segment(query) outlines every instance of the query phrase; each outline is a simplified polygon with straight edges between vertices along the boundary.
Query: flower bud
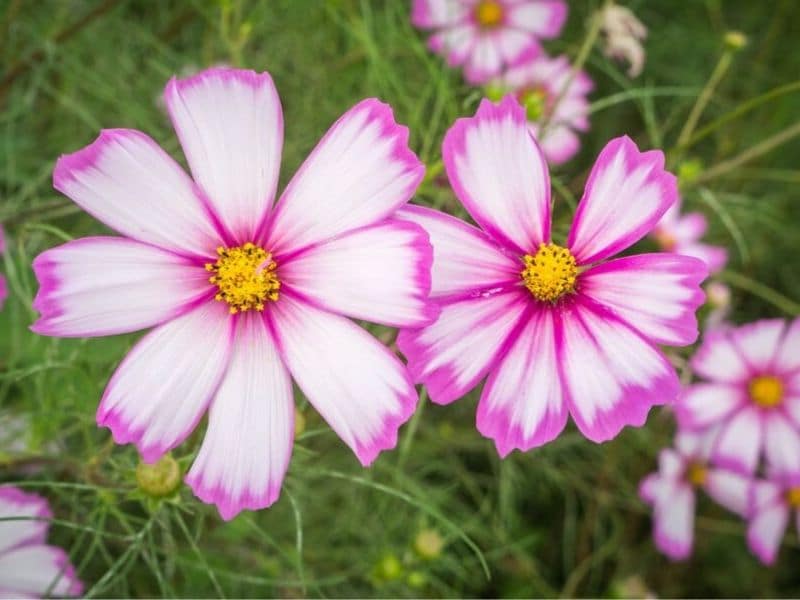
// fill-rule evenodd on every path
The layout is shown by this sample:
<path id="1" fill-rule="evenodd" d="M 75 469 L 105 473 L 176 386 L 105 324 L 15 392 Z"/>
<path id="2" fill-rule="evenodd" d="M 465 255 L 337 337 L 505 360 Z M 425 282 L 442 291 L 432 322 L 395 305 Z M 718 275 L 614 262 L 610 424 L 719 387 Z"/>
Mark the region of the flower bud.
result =
<path id="1" fill-rule="evenodd" d="M 139 488 L 147 495 L 154 498 L 159 498 L 167 496 L 171 494 L 177 490 L 181 482 L 181 475 L 180 468 L 176 460 L 170 454 L 166 454 L 154 464 L 148 464 L 144 462 L 140 462 L 136 469 L 136 478 Z"/>

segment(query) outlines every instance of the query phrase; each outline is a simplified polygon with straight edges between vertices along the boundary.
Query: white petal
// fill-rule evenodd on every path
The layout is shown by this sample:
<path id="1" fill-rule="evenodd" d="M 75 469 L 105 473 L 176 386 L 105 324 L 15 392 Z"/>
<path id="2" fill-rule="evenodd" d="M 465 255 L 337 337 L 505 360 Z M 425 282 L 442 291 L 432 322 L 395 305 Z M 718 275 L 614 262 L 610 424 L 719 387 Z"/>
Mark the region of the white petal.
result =
<path id="1" fill-rule="evenodd" d="M 712 456 L 715 464 L 745 474 L 750 474 L 755 471 L 761 451 L 764 438 L 764 428 L 760 411 L 755 408 L 747 406 L 739 410 L 721 429 Z"/>
<path id="2" fill-rule="evenodd" d="M 232 345 L 234 319 L 229 315 L 224 303 L 211 300 L 202 303 L 199 307 L 153 330 L 138 342 L 125 358 L 111 378 L 97 412 L 97 424 L 109 428 L 118 444 L 134 443 L 146 462 L 154 462 L 164 453 L 178 445 L 196 426 L 218 386 L 226 370 Z"/>
<path id="3" fill-rule="evenodd" d="M 704 487 L 709 496 L 722 506 L 742 516 L 746 516 L 750 508 L 749 504 L 751 483 L 750 479 L 732 471 L 716 469 L 708 469 Z"/>
<path id="4" fill-rule="evenodd" d="M 284 253 L 326 240 L 356 228 L 374 224 L 386 218 L 410 199 L 424 175 L 424 167 L 408 146 L 408 129 L 397 124 L 389 106 L 374 99 L 367 99 L 354 106 L 332 126 L 290 182 L 276 208 L 270 226 L 267 246 L 275 253 Z"/>
<path id="5" fill-rule="evenodd" d="M 294 431 L 294 406 L 291 379 L 279 356 L 276 344 L 268 331 L 262 315 L 251 311 L 238 319 L 235 345 L 228 369 L 210 408 L 207 430 L 200 450 L 186 480 L 199 498 L 206 502 L 216 504 L 223 518 L 229 520 L 244 509 L 254 510 L 271 506 L 278 498 L 291 455 Z"/>
<path id="6" fill-rule="evenodd" d="M 82 208 L 113 229 L 128 237 L 189 255 L 212 256 L 219 240 L 207 208 L 196 193 L 194 184 L 175 161 L 145 134 L 132 130 L 103 130 L 97 140 L 85 148 L 72 154 L 61 156 L 56 164 L 53 176 L 54 187 L 66 195 Z"/>
<path id="7" fill-rule="evenodd" d="M 284 294 L 269 310 L 270 323 L 275 333 L 283 359 L 301 390 L 337 434 L 356 454 L 363 466 L 370 465 L 381 451 L 395 448 L 399 427 L 408 420 L 415 409 L 418 397 L 404 366 L 389 350 L 363 329 L 345 318 L 322 311 Z"/>
<path id="8" fill-rule="evenodd" d="M 691 554 L 693 543 L 695 503 L 695 494 L 691 487 L 684 483 L 676 483 L 671 486 L 669 492 L 663 493 L 663 500 L 656 505 L 654 515 L 655 524 L 654 531 L 656 546 L 666 555 L 674 560 L 683 560 Z"/>
<path id="9" fill-rule="evenodd" d="M 764 440 L 767 463 L 770 469 L 770 473 L 778 475 L 795 475 L 800 474 L 800 429 L 790 421 L 789 417 L 778 410 L 773 410 L 765 414 L 764 421 Z"/>
<path id="10" fill-rule="evenodd" d="M 84 337 L 110 335 L 140 330 L 166 321 L 186 311 L 189 306 L 212 291 L 207 272 L 198 263 L 152 246 L 124 238 L 108 237 L 91 237 L 72 241 L 42 253 L 32 262 L 40 287 L 32 306 L 42 314 L 32 328 L 36 333 L 61 337 Z"/>
<path id="11" fill-rule="evenodd" d="M 79 596 L 83 590 L 83 586 L 77 579 L 66 554 L 62 549 L 42 544 L 26 545 L 0 555 L 0 593 L 13 597 L 42 597 L 49 591 L 48 596 Z"/>
<path id="12" fill-rule="evenodd" d="M 418 327 L 430 323 L 439 314 L 436 305 L 427 301 L 431 283 L 431 268 L 433 252 L 426 233 L 421 227 L 407 221 L 388 220 L 379 224 L 359 229 L 291 256 L 285 263 L 277 256 L 280 281 L 316 305 L 330 311 L 373 322 L 394 326 Z"/>
<path id="13" fill-rule="evenodd" d="M 797 318 L 789 324 L 775 356 L 775 368 L 781 373 L 800 371 L 800 318 Z"/>
<path id="14" fill-rule="evenodd" d="M 789 520 L 789 509 L 784 503 L 775 503 L 758 511 L 752 518 L 749 524 L 747 534 L 748 545 L 753 553 L 765 564 L 770 565 L 774 563 Z"/>
<path id="15" fill-rule="evenodd" d="M 443 157 L 450 182 L 457 196 L 478 224 L 492 237 L 520 254 L 535 252 L 539 244 L 550 242 L 550 189 L 548 169 L 543 155 L 530 134 L 524 111 L 513 96 L 508 95 L 498 106 L 484 99 L 474 117 L 459 119 L 446 135 L 443 146 Z"/>
<path id="16" fill-rule="evenodd" d="M 725 384 L 712 384 L 698 383 L 684 388 L 679 397 L 676 407 L 676 415 L 681 426 L 691 428 L 705 428 L 724 421 L 733 412 L 749 402 L 745 392 L 740 386 Z"/>
<path id="17" fill-rule="evenodd" d="M 731 338 L 746 363 L 753 369 L 761 372 L 771 370 L 774 366 L 775 359 L 779 350 L 786 324 L 783 319 L 763 319 L 756 322 L 740 326 L 732 331 Z"/>
<path id="18" fill-rule="evenodd" d="M 270 210 L 275 194 L 279 174 L 283 140 L 283 119 L 279 96 L 269 74 L 229 68 L 212 68 L 186 79 L 171 79 L 167 86 L 164 95 L 167 108 L 194 177 L 204 192 L 219 219 L 239 244 L 254 240 L 259 227 Z"/>
<path id="19" fill-rule="evenodd" d="M 706 333 L 702 344 L 697 350 L 691 360 L 691 366 L 698 375 L 715 382 L 732 383 L 743 383 L 750 377 L 751 371 L 738 349 L 731 341 L 727 330 L 714 330 Z"/>
<path id="20" fill-rule="evenodd" d="M 12 486 L 2 485 L 0 489 L 0 519 L 6 519 L 20 517 L 20 520 L 6 520 L 0 521 L 0 555 L 10 548 L 25 543 L 41 543 L 45 541 L 50 519 L 52 515 L 47 502 L 44 498 L 33 494 L 26 493 Z"/>

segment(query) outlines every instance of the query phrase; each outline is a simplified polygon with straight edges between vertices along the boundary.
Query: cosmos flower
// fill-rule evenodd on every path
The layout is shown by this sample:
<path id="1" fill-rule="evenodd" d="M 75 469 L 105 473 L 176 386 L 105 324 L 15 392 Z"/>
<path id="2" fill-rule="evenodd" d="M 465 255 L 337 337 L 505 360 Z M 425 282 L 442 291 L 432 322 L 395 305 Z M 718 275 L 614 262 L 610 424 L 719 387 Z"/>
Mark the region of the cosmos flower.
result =
<path id="1" fill-rule="evenodd" d="M 563 0 L 413 0 L 411 21 L 416 27 L 435 31 L 428 40 L 428 46 L 434 51 L 444 56 L 451 67 L 463 66 L 466 80 L 471 84 L 481 84 L 498 75 L 503 67 L 511 64 L 526 54 L 540 50 L 539 39 L 550 39 L 559 35 L 567 16 L 567 3 Z"/>
<path id="2" fill-rule="evenodd" d="M 675 438 L 675 448 L 664 448 L 659 455 L 659 471 L 649 475 L 641 482 L 639 492 L 642 499 L 653 507 L 654 539 L 658 549 L 673 560 L 683 560 L 691 554 L 693 545 L 696 490 L 701 488 L 714 500 L 726 508 L 743 516 L 748 512 L 751 480 L 735 472 L 712 468 L 708 463 L 710 451 L 714 436 L 713 432 L 702 434 L 680 431 Z"/>
<path id="3" fill-rule="evenodd" d="M 710 273 L 716 273 L 723 269 L 727 261 L 727 250 L 723 247 L 704 244 L 701 240 L 707 229 L 707 218 L 701 213 L 695 211 L 681 215 L 681 203 L 679 199 L 665 214 L 654 229 L 652 236 L 660 246 L 662 250 L 695 257 L 705 262 L 708 266 Z"/>
<path id="4" fill-rule="evenodd" d="M 2 309 L 4 303 L 8 295 L 7 284 L 4 276 L 0 273 L 0 309 Z M 0 256 L 4 253 L 6 249 L 5 235 L 2 227 L 0 224 Z"/>
<path id="5" fill-rule="evenodd" d="M 408 130 L 396 124 L 390 107 L 373 99 L 359 102 L 334 124 L 295 175 L 273 208 L 283 141 L 283 118 L 278 96 L 269 75 L 234 69 L 210 69 L 187 79 L 169 81 L 165 91 L 166 104 L 195 181 L 145 134 L 131 130 L 105 130 L 91 146 L 60 158 L 54 172 L 54 187 L 124 237 L 86 237 L 44 252 L 33 263 L 41 287 L 34 302 L 42 317 L 31 328 L 40 334 L 64 337 L 106 336 L 155 327 L 135 345 L 110 380 L 97 412 L 97 423 L 110 429 L 117 443 L 135 443 L 144 460 L 151 463 L 183 441 L 209 409 L 206 437 L 186 480 L 200 499 L 215 503 L 226 520 L 242 510 L 269 506 L 277 499 L 292 450 L 294 412 L 291 379 L 365 466 L 396 443 L 397 430 L 413 413 L 418 396 L 403 365 L 392 352 L 344 315 L 392 326 L 421 326 L 436 317 L 436 307 L 427 302 L 432 252 L 425 231 L 391 215 L 411 197 L 425 170 L 407 144 Z"/>
<path id="6" fill-rule="evenodd" d="M 580 139 L 578 133 L 589 130 L 587 94 L 593 89 L 593 82 L 584 71 L 580 71 L 572 78 L 572 67 L 566 56 L 551 58 L 539 53 L 539 55 L 519 62 L 505 71 L 495 83 L 502 92 L 512 91 L 525 109 L 530 129 L 549 163 L 556 165 L 569 161 L 580 150 Z"/>
<path id="7" fill-rule="evenodd" d="M 796 526 L 800 529 L 800 475 L 796 473 L 790 475 L 771 475 L 769 479 L 756 481 L 751 491 L 751 501 L 747 534 L 748 546 L 761 562 L 767 565 L 773 564 L 777 558 L 778 550 L 791 516 L 795 517 Z"/>
<path id="8" fill-rule="evenodd" d="M 673 254 L 647 254 L 607 260 L 644 237 L 676 198 L 676 178 L 665 170 L 661 151 L 641 152 L 627 136 L 613 140 L 602 151 L 590 175 L 565 245 L 552 242 L 550 191 L 546 161 L 528 130 L 525 112 L 512 95 L 496 105 L 484 99 L 474 117 L 458 120 L 445 137 L 443 154 L 448 176 L 456 195 L 481 229 L 434 210 L 408 206 L 398 214 L 427 228 L 434 248 L 431 297 L 443 307 L 439 320 L 423 328 L 403 328 L 397 340 L 416 382 L 424 382 L 433 401 L 444 405 L 461 397 L 488 375 L 478 406 L 477 427 L 482 434 L 493 439 L 502 457 L 515 448 L 526 450 L 550 441 L 562 431 L 570 413 L 584 436 L 598 442 L 615 437 L 624 425 L 642 425 L 651 406 L 672 401 L 680 391 L 676 372 L 655 344 L 686 345 L 697 339 L 696 309 L 704 298 L 698 283 L 707 275 L 705 265 L 697 259 Z"/>
<path id="9" fill-rule="evenodd" d="M 627 62 L 629 66 L 627 73 L 630 78 L 634 78 L 641 74 L 644 66 L 646 56 L 642 43 L 647 37 L 647 29 L 628 8 L 611 3 L 606 3 L 601 16 L 602 20 L 601 29 L 604 40 L 603 54 L 610 58 Z"/>
<path id="10" fill-rule="evenodd" d="M 62 549 L 46 544 L 49 521 L 53 516 L 46 500 L 39 496 L 23 492 L 17 488 L 9 486 L 0 486 L 0 598 L 58 596 L 80 596 L 83 591 L 83 585 L 77 578 L 66 554 Z"/>
<path id="11" fill-rule="evenodd" d="M 771 469 L 777 474 L 800 472 L 800 318 L 789 324 L 781 319 L 757 321 L 737 328 L 729 327 L 708 332 L 691 361 L 691 367 L 698 376 L 706 380 L 687 387 L 676 406 L 676 415 L 682 427 L 699 430 L 719 425 L 720 433 L 711 455 L 716 464 L 748 473 L 754 472 L 763 452 Z"/>

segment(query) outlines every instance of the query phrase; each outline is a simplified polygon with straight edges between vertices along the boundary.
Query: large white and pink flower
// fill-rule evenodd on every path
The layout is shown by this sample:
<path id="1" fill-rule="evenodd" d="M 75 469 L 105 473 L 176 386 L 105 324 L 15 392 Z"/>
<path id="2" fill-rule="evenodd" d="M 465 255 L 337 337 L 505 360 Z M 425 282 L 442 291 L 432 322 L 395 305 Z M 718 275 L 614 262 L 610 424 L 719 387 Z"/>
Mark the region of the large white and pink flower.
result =
<path id="1" fill-rule="evenodd" d="M 31 328 L 40 334 L 65 337 L 105 336 L 155 327 L 138 342 L 112 376 L 98 409 L 97 423 L 110 428 L 117 443 L 134 443 L 146 462 L 152 462 L 183 441 L 209 409 L 208 429 L 187 481 L 199 498 L 216 504 L 226 520 L 244 509 L 267 507 L 277 499 L 292 450 L 294 412 L 291 379 L 365 466 L 396 443 L 398 427 L 414 412 L 418 396 L 404 366 L 393 353 L 346 316 L 393 326 L 422 326 L 436 316 L 437 306 L 428 303 L 432 254 L 427 234 L 418 226 L 392 216 L 409 199 L 423 177 L 424 167 L 408 147 L 408 130 L 396 124 L 390 107 L 371 98 L 355 105 L 334 124 L 295 175 L 274 207 L 283 139 L 283 120 L 279 98 L 269 74 L 233 69 L 211 69 L 189 78 L 167 83 L 165 102 L 195 180 L 146 135 L 134 130 L 106 130 L 87 148 L 60 158 L 53 173 L 56 188 L 124 237 L 86 237 L 42 253 L 33 264 L 41 286 L 34 303 L 42 316 Z"/>
<path id="2" fill-rule="evenodd" d="M 792 474 L 777 475 L 773 472 L 768 479 L 755 481 L 751 491 L 747 537 L 748 546 L 761 562 L 767 565 L 773 564 L 776 560 L 782 539 L 793 515 L 796 527 L 800 532 L 800 471 Z"/>
<path id="3" fill-rule="evenodd" d="M 655 544 L 660 551 L 673 560 L 682 560 L 689 557 L 693 549 L 696 490 L 701 488 L 714 500 L 726 508 L 742 516 L 747 514 L 749 507 L 751 480 L 736 472 L 712 468 L 709 464 L 709 457 L 714 436 L 714 432 L 700 434 L 682 431 L 676 435 L 674 448 L 664 448 L 659 455 L 659 471 L 647 476 L 640 484 L 639 493 L 642 499 L 653 507 L 654 535 Z"/>
<path id="4" fill-rule="evenodd" d="M 593 82 L 583 70 L 572 76 L 572 67 L 566 55 L 551 58 L 541 53 L 528 59 L 522 60 L 502 73 L 495 83 L 500 90 L 513 92 L 525 109 L 531 131 L 537 140 L 548 162 L 555 165 L 563 164 L 575 156 L 581 147 L 579 133 L 589 131 L 589 104 L 587 96 L 593 88 Z"/>
<path id="5" fill-rule="evenodd" d="M 411 21 L 416 27 L 434 31 L 428 42 L 429 48 L 444 56 L 451 67 L 463 67 L 466 80 L 472 84 L 481 84 L 498 75 L 503 67 L 511 64 L 526 54 L 540 50 L 540 39 L 550 39 L 558 36 L 566 20 L 568 6 L 564 0 L 413 0 Z"/>
<path id="6" fill-rule="evenodd" d="M 80 596 L 83 591 L 83 585 L 77 577 L 66 553 L 62 549 L 47 544 L 47 534 L 52 513 L 46 500 L 40 496 L 23 492 L 17 488 L 9 486 L 0 486 L 0 598 L 10 598 L 56 596 Z"/>
<path id="7" fill-rule="evenodd" d="M 676 406 L 676 415 L 682 427 L 699 430 L 719 426 L 720 432 L 711 457 L 716 464 L 748 473 L 754 472 L 763 453 L 771 470 L 777 474 L 800 473 L 800 318 L 791 323 L 779 319 L 757 321 L 737 328 L 729 327 L 710 331 L 690 362 L 694 372 L 707 381 L 687 386 Z"/>
<path id="8" fill-rule="evenodd" d="M 565 246 L 552 242 L 550 185 L 546 160 L 530 133 L 524 110 L 512 95 L 496 105 L 484 99 L 474 117 L 459 119 L 446 135 L 442 154 L 453 191 L 481 229 L 436 211 L 409 205 L 398 214 L 428 229 L 434 249 L 431 297 L 442 306 L 440 319 L 425 328 L 403 328 L 397 340 L 416 382 L 424 382 L 433 401 L 444 405 L 463 396 L 488 375 L 477 410 L 478 431 L 494 440 L 500 455 L 541 445 L 560 435 L 570 413 L 583 435 L 598 442 L 614 438 L 625 425 L 642 426 L 652 405 L 671 402 L 680 391 L 676 372 L 655 344 L 683 345 L 692 343 L 698 335 L 695 311 L 704 298 L 699 284 L 708 272 L 700 260 L 673 254 L 647 254 L 607 260 L 644 237 L 677 197 L 676 178 L 665 170 L 661 151 L 641 152 L 627 136 L 613 140 L 602 151 L 590 175 Z"/>
<path id="9" fill-rule="evenodd" d="M 701 241 L 707 229 L 708 224 L 706 218 L 702 213 L 696 212 L 681 214 L 681 203 L 680 198 L 664 215 L 655 228 L 652 235 L 663 251 L 697 257 L 708 265 L 710 273 L 716 273 L 725 267 L 728 258 L 727 250 L 723 247 L 706 244 Z"/>

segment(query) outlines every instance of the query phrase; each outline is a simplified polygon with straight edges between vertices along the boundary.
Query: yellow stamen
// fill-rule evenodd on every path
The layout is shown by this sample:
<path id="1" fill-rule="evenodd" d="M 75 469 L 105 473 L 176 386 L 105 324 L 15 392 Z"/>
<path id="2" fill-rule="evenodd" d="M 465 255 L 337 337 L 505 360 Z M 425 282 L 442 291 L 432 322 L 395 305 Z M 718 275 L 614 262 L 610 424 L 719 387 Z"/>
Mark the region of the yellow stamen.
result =
<path id="1" fill-rule="evenodd" d="M 494 0 L 481 0 L 475 8 L 475 18 L 480 26 L 484 28 L 492 28 L 497 26 L 503 21 L 504 13 L 501 3 Z"/>
<path id="2" fill-rule="evenodd" d="M 757 376 L 749 382 L 748 389 L 751 400 L 757 405 L 763 408 L 771 408 L 775 407 L 781 403 L 783 399 L 783 384 L 779 378 L 772 376 Z"/>
<path id="3" fill-rule="evenodd" d="M 541 301 L 554 303 L 566 294 L 573 293 L 575 289 L 578 272 L 576 261 L 568 249 L 559 246 L 555 244 L 547 244 L 541 243 L 535 255 L 526 254 L 523 258 L 526 267 L 521 274 L 525 285 L 535 298 Z"/>
<path id="4" fill-rule="evenodd" d="M 800 486 L 796 486 L 789 489 L 786 493 L 786 500 L 789 505 L 794 508 L 800 508 Z"/>
<path id="5" fill-rule="evenodd" d="M 672 252 L 675 248 L 677 244 L 677 241 L 673 235 L 668 232 L 661 229 L 656 229 L 654 233 L 655 240 L 663 251 Z"/>
<path id="6" fill-rule="evenodd" d="M 280 282 L 276 273 L 277 264 L 272 260 L 271 254 L 255 244 L 249 242 L 241 246 L 230 248 L 217 247 L 218 260 L 214 263 L 207 263 L 204 268 L 213 274 L 208 280 L 219 288 L 214 300 L 226 302 L 229 306 L 229 313 L 234 314 L 250 310 L 263 311 L 266 301 L 277 301 L 279 297 Z"/>
<path id="7" fill-rule="evenodd" d="M 694 486 L 698 487 L 704 485 L 707 479 L 708 472 L 706 467 L 700 463 L 693 462 L 688 467 L 686 471 L 686 480 Z"/>

